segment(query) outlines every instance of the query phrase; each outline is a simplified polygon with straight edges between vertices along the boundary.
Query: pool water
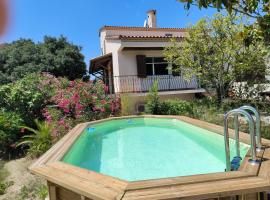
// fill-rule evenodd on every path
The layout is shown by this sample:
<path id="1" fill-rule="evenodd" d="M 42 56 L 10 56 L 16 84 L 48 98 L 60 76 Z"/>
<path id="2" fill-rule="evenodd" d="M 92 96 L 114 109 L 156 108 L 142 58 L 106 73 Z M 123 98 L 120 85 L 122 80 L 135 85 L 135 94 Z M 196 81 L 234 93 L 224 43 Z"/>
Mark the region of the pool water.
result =
<path id="1" fill-rule="evenodd" d="M 220 135 L 179 120 L 174 119 L 148 118 L 135 118 L 131 119 L 122 119 L 103 122 L 92 126 L 85 130 L 62 159 L 62 161 L 70 164 L 129 181 L 144 180 L 162 178 L 219 172 L 223 172 L 226 167 L 225 161 L 224 138 Z M 244 157 L 250 146 L 242 143 L 240 145 L 241 156 Z M 234 145 L 234 140 L 230 140 L 231 157 L 235 156 Z"/>

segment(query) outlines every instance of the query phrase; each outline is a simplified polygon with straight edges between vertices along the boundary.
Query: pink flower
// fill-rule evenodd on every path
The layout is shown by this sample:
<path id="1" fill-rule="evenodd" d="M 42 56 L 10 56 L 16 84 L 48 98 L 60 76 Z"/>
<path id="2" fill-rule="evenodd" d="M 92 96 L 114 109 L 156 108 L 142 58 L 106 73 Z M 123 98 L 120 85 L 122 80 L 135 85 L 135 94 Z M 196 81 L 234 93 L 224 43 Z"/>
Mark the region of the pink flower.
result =
<path id="1" fill-rule="evenodd" d="M 75 81 L 70 81 L 69 86 L 70 87 L 74 87 L 75 85 Z"/>
<path id="2" fill-rule="evenodd" d="M 101 102 L 100 100 L 101 104 L 104 104 L 102 105 L 106 104 L 106 100 L 101 100 Z"/>
<path id="3" fill-rule="evenodd" d="M 21 128 L 20 131 L 22 133 L 26 132 L 25 131 L 25 128 Z"/>
<path id="4" fill-rule="evenodd" d="M 74 102 L 78 102 L 79 101 L 79 97 L 78 93 L 75 93 L 71 98 Z"/>
<path id="5" fill-rule="evenodd" d="M 56 128 L 54 129 L 53 130 L 51 134 L 53 138 L 54 136 L 54 138 L 58 136 L 58 132 Z"/>
<path id="6" fill-rule="evenodd" d="M 51 115 L 47 115 L 46 118 L 47 123 L 48 122 L 52 122 L 52 116 Z"/>
<path id="7" fill-rule="evenodd" d="M 83 108 L 83 107 L 80 103 L 76 103 L 75 108 L 79 110 L 82 110 Z"/>
<path id="8" fill-rule="evenodd" d="M 59 120 L 58 123 L 60 125 L 64 125 L 65 122 L 63 118 Z"/>
<path id="9" fill-rule="evenodd" d="M 107 85 L 104 85 L 104 89 L 105 93 L 107 93 L 109 89 Z"/>

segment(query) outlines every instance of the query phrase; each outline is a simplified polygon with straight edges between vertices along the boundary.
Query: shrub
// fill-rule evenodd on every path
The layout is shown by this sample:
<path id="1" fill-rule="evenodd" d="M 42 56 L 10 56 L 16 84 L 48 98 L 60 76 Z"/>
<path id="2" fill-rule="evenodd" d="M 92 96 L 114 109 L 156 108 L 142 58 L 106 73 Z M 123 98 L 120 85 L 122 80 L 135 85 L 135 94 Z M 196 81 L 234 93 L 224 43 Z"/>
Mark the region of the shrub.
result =
<path id="1" fill-rule="evenodd" d="M 0 86 L 0 107 L 6 111 L 11 112 L 15 112 L 22 116 L 24 121 L 26 125 L 31 126 L 35 125 L 33 123 L 34 119 L 42 117 L 41 110 L 48 104 L 48 100 L 53 94 L 54 89 L 55 85 L 53 84 L 50 76 L 37 74 L 31 74 L 20 80 L 16 82 Z"/>
<path id="2" fill-rule="evenodd" d="M 40 120 L 44 120 L 53 127 L 52 129 L 51 142 L 57 141 L 63 134 L 68 132 L 76 123 L 95 120 L 107 117 L 118 113 L 120 109 L 120 102 L 118 97 L 110 95 L 107 95 L 107 88 L 101 81 L 93 82 L 89 81 L 85 83 L 81 80 L 70 81 L 65 78 L 57 78 L 48 74 L 31 74 L 16 82 L 0 86 L 0 109 L 4 111 L 0 113 L 0 154 L 5 154 L 8 149 L 14 148 L 14 143 L 18 142 L 22 134 L 19 134 L 19 126 L 24 125 L 34 129 L 39 127 L 34 123 L 35 119 Z M 32 150 L 34 155 L 37 156 L 41 154 L 48 147 L 38 147 L 34 146 L 29 148 L 30 155 Z"/>
<path id="3" fill-rule="evenodd" d="M 227 99 L 222 103 L 221 108 L 224 112 L 229 111 L 229 110 L 237 108 L 244 105 L 249 105 L 254 107 L 261 112 L 265 112 L 269 114 L 270 112 L 270 102 L 264 101 L 260 101 L 249 99 L 250 100 L 246 99 Z"/>
<path id="4" fill-rule="evenodd" d="M 148 113 L 155 114 L 162 114 L 160 108 L 161 104 L 158 94 L 158 81 L 154 81 L 154 82 L 148 93 L 147 98 L 146 110 Z"/>
<path id="5" fill-rule="evenodd" d="M 132 96 L 131 96 L 127 94 L 122 94 L 121 97 L 121 116 L 125 116 L 134 114 L 135 101 L 134 103 L 133 99 Z"/>
<path id="6" fill-rule="evenodd" d="M 0 111 L 0 156 L 6 155 L 11 153 L 15 147 L 15 143 L 20 137 L 19 126 L 23 124 L 23 121 L 21 117 L 17 113 L 13 112 L 6 112 Z"/>
<path id="7" fill-rule="evenodd" d="M 53 138 L 58 138 L 62 136 L 66 132 L 76 123 L 95 120 L 104 118 L 118 113 L 120 109 L 120 103 L 119 98 L 111 95 L 106 95 L 107 87 L 100 81 L 94 82 L 96 83 L 90 81 L 86 82 L 79 80 L 75 80 L 64 84 L 63 83 L 61 87 L 57 88 L 55 95 L 50 99 L 52 106 L 47 106 L 43 111 L 43 115 L 48 123 L 52 124 L 54 127 L 53 134 Z"/>
<path id="8" fill-rule="evenodd" d="M 193 110 L 192 103 L 182 100 L 167 100 L 163 102 L 162 101 L 160 109 L 162 114 L 169 115 L 185 115 L 192 116 L 193 114 Z"/>
<path id="9" fill-rule="evenodd" d="M 24 129 L 29 130 L 27 131 L 34 133 L 31 135 L 26 135 L 22 137 L 22 141 L 17 144 L 17 146 L 25 146 L 25 145 L 29 147 L 28 152 L 28 154 L 32 157 L 37 157 L 44 153 L 45 152 L 51 147 L 52 143 L 51 133 L 52 131 L 52 127 L 49 123 L 45 122 L 40 122 L 36 120 L 35 121 L 37 129 L 38 130 L 32 129 L 34 128 L 24 126 L 20 128 Z"/>

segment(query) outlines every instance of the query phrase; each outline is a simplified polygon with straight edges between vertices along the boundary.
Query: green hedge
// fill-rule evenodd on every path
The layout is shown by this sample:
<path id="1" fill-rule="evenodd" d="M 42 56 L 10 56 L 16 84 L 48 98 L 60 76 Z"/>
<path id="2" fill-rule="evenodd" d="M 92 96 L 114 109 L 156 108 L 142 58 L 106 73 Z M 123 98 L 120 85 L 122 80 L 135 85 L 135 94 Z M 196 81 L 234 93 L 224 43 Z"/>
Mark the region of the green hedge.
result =
<path id="1" fill-rule="evenodd" d="M 23 120 L 21 117 L 21 116 L 14 112 L 8 112 L 0 111 L 0 156 L 6 155 L 10 153 L 15 147 L 15 142 L 19 139 L 21 135 L 20 136 L 19 126 L 23 124 Z"/>
<path id="2" fill-rule="evenodd" d="M 193 104 L 190 102 L 179 100 L 166 100 L 168 101 L 161 102 L 160 105 L 160 114 L 167 115 L 187 115 L 192 116 L 193 114 Z"/>

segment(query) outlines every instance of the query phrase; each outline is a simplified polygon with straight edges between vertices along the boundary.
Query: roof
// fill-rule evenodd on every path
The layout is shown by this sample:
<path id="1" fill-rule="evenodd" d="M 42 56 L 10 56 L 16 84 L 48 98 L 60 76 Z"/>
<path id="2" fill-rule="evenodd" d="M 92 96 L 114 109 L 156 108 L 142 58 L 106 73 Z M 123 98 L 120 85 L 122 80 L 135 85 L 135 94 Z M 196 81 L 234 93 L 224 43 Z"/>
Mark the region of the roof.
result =
<path id="1" fill-rule="evenodd" d="M 138 27 L 118 26 L 105 26 L 100 30 L 106 33 L 106 39 L 114 40 L 123 39 L 129 40 L 130 38 L 131 40 L 138 39 L 156 39 L 154 40 L 163 39 L 168 39 L 173 38 L 180 39 L 185 37 L 187 33 L 187 29 L 181 28 L 156 28 Z"/>
<path id="2" fill-rule="evenodd" d="M 144 27 L 128 26 L 105 26 L 107 25 L 103 26 L 100 30 L 100 32 L 104 30 L 124 30 L 141 31 L 161 31 L 178 32 L 185 32 L 188 30 L 185 28 L 172 28 L 174 27 L 170 28 L 150 28 Z"/>
<path id="3" fill-rule="evenodd" d="M 99 65 L 107 65 L 105 64 L 112 60 L 112 53 L 109 53 L 104 55 L 91 59 L 90 61 L 90 65 L 89 69 L 90 73 L 92 73 L 96 70 L 98 69 Z"/>
<path id="4" fill-rule="evenodd" d="M 179 36 L 165 35 L 161 36 L 163 35 L 147 35 L 149 36 L 143 35 L 139 36 L 133 35 L 134 36 L 128 35 L 121 35 L 120 34 L 119 39 L 131 39 L 129 38 L 138 39 L 146 39 L 150 38 L 150 39 L 154 38 L 152 39 L 158 38 L 156 39 L 161 38 L 183 38 L 183 36 Z"/>

